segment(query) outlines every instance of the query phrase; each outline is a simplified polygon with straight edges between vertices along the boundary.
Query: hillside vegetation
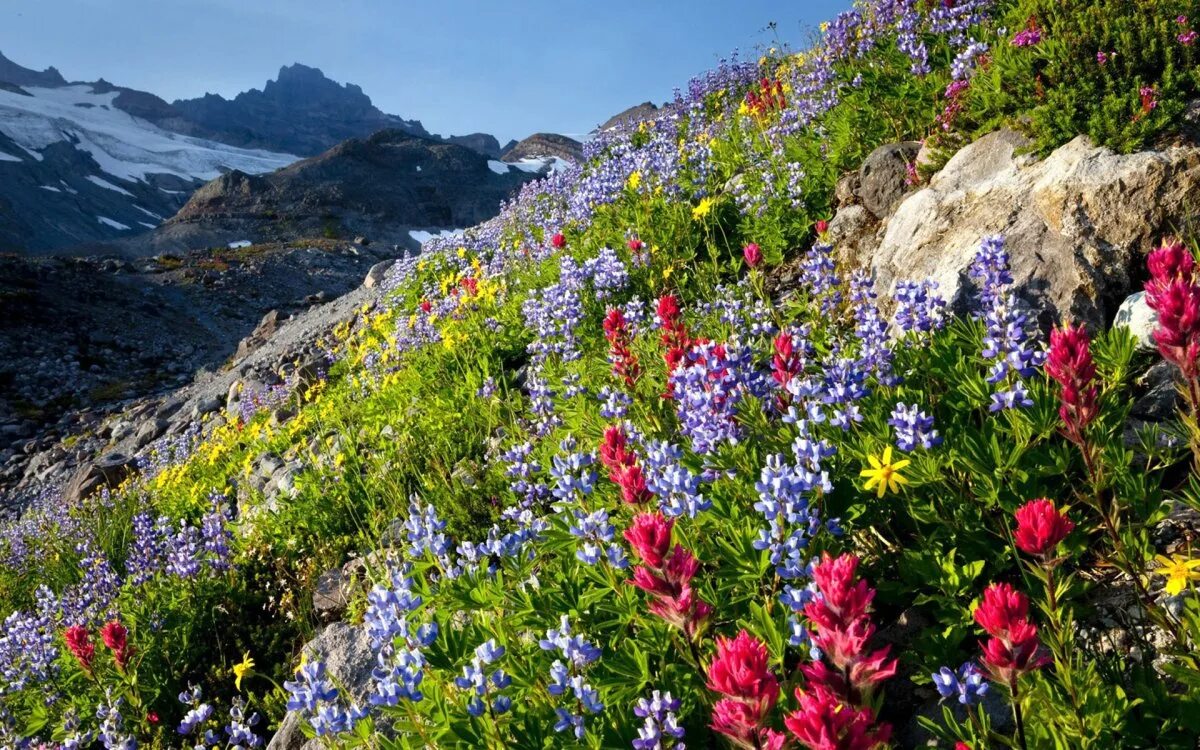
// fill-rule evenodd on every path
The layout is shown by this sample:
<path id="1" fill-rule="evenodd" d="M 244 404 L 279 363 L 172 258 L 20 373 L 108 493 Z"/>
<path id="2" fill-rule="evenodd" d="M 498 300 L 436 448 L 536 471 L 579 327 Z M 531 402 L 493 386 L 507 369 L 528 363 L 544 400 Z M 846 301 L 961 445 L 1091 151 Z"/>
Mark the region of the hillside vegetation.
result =
<path id="1" fill-rule="evenodd" d="M 1200 280 L 1187 239 L 1164 238 L 1145 272 L 1160 356 L 1177 368 L 1183 389 L 1179 418 L 1129 431 L 1133 372 L 1147 363 L 1127 330 L 1085 330 L 1065 320 L 1047 338 L 1012 292 L 1004 237 L 982 236 L 972 268 L 970 311 L 951 310 L 933 285 L 911 278 L 890 299 L 865 270 L 840 266 L 826 231 L 838 179 L 882 143 L 923 138 L 927 149 L 909 168 L 914 183 L 936 170 L 958 147 L 1002 125 L 1025 132 L 1040 155 L 1081 134 L 1122 153 L 1169 140 L 1200 85 L 1191 2 L 1180 0 L 871 0 L 823 25 L 811 49 L 729 60 L 691 82 L 651 119 L 589 141 L 582 165 L 526 185 L 498 218 L 393 266 L 380 297 L 328 340 L 328 372 L 241 397 L 242 410 L 195 426 L 194 438 L 158 445 L 126 483 L 66 506 L 49 492 L 3 531 L 0 603 L 9 615 L 0 638 L 0 745 L 19 747 L 261 747 L 281 722 L 326 747 L 865 748 L 930 740 L 945 748 L 1194 747 L 1200 728 L 1200 552 L 1159 553 L 1155 525 L 1180 509 L 1200 510 Z M 288 492 L 265 494 L 252 478 L 272 456 L 302 464 Z M 1104 602 L 1117 602 L 1134 626 L 1108 623 Z M 313 591 L 341 604 L 314 612 Z M 783 263 L 798 271 L 796 284 L 780 282 Z"/>

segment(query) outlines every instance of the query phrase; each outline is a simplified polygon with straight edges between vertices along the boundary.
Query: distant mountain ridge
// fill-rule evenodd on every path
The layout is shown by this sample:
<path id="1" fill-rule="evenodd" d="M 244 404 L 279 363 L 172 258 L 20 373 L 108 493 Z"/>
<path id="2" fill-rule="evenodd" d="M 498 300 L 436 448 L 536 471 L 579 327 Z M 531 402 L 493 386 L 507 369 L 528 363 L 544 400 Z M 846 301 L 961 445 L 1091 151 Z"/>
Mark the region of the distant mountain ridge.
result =
<path id="1" fill-rule="evenodd" d="M 361 137 L 385 129 L 397 129 L 421 136 L 430 136 L 419 120 L 409 120 L 380 111 L 358 85 L 340 84 L 326 77 L 320 69 L 297 63 L 281 67 L 276 79 L 268 81 L 262 90 L 254 89 L 240 93 L 231 100 L 211 93 L 199 98 L 174 101 L 171 106 L 188 120 L 215 133 L 220 140 L 235 145 L 313 156 L 349 138 Z"/>

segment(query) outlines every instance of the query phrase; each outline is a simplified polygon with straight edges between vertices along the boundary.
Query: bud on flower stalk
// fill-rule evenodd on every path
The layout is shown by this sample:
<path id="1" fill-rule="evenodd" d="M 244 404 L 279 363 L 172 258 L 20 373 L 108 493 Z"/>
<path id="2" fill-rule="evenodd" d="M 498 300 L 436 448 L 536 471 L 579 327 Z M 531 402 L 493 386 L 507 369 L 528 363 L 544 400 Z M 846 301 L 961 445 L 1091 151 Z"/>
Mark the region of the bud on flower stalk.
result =
<path id="1" fill-rule="evenodd" d="M 1062 433 L 1082 449 L 1086 448 L 1084 429 L 1099 415 L 1098 390 L 1094 384 L 1096 369 L 1090 353 L 1090 342 L 1087 332 L 1081 327 L 1068 325 L 1063 328 L 1055 328 L 1050 334 L 1050 346 L 1045 365 L 1045 372 L 1061 385 L 1061 403 L 1059 414 L 1063 424 Z"/>
<path id="2" fill-rule="evenodd" d="M 755 243 L 748 243 L 743 250 L 743 257 L 748 267 L 755 268 L 762 262 L 762 255 L 760 247 Z"/>

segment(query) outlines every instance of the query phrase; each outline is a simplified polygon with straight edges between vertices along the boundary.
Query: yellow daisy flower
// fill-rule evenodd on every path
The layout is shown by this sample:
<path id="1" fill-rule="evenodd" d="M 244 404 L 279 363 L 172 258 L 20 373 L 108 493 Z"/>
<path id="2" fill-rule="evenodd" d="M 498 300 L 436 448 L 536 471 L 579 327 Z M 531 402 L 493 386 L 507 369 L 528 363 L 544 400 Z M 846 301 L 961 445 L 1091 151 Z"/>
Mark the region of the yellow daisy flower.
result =
<path id="1" fill-rule="evenodd" d="M 1190 560 L 1181 556 L 1169 557 L 1162 555 L 1156 555 L 1155 560 L 1160 566 L 1153 574 L 1166 577 L 1165 591 L 1169 595 L 1174 596 L 1183 592 L 1192 581 L 1200 581 L 1200 559 Z"/>
<path id="2" fill-rule="evenodd" d="M 635 170 L 628 175 L 627 186 L 632 190 L 636 191 L 641 184 L 642 176 L 641 171 Z"/>
<path id="3" fill-rule="evenodd" d="M 698 220 L 706 216 L 710 213 L 714 203 L 713 199 L 706 197 L 701 200 L 692 210 L 692 218 Z"/>
<path id="4" fill-rule="evenodd" d="M 249 652 L 245 652 L 243 656 L 243 661 L 233 666 L 233 672 L 235 676 L 235 687 L 240 691 L 242 678 L 252 671 L 255 664 L 254 660 L 250 656 Z"/>
<path id="5" fill-rule="evenodd" d="M 877 487 L 877 497 L 882 498 L 888 490 L 893 493 L 899 492 L 901 486 L 909 482 L 899 472 L 912 462 L 908 459 L 903 459 L 892 463 L 892 448 L 889 444 L 885 449 L 881 457 L 867 456 L 872 468 L 862 470 L 859 476 L 868 477 L 863 489 L 870 490 Z"/>

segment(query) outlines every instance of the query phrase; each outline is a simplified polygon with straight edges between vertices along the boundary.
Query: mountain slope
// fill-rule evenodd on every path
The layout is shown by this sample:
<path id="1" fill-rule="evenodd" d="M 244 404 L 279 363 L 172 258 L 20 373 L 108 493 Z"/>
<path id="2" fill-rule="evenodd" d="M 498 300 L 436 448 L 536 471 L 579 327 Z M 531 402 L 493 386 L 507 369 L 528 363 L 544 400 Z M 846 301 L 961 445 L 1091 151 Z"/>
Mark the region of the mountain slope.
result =
<path id="1" fill-rule="evenodd" d="M 11 85 L 0 91 L 0 204 L 7 208 L 0 216 L 0 251 L 44 252 L 79 243 L 104 241 L 146 231 L 175 212 L 194 188 L 231 168 L 255 173 L 269 171 L 297 160 L 293 155 L 233 147 L 223 143 L 172 132 L 117 105 L 147 110 L 150 96 L 102 83 L 53 86 Z"/>
<path id="2" fill-rule="evenodd" d="M 365 235 L 373 240 L 415 247 L 411 231 L 467 227 L 495 216 L 501 201 L 510 197 L 522 184 L 536 177 L 537 173 L 489 159 L 465 147 L 419 137 L 400 130 L 385 130 L 365 139 L 351 139 L 317 156 L 296 163 L 271 174 L 255 176 L 234 170 L 200 188 L 178 213 L 153 233 L 122 245 L 139 253 L 219 245 L 246 240 L 256 242 L 288 240 L 300 237 Z"/>

